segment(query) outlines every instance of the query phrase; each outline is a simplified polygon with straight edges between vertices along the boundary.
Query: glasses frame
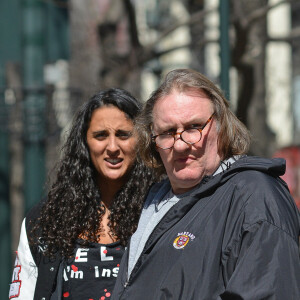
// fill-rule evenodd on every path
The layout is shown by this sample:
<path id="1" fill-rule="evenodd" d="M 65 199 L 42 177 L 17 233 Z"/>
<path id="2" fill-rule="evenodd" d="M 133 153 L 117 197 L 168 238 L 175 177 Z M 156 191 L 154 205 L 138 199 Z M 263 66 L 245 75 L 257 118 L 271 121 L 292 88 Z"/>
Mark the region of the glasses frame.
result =
<path id="1" fill-rule="evenodd" d="M 201 128 L 192 128 L 197 130 L 200 132 L 200 136 L 199 140 L 192 143 L 186 142 L 182 137 L 182 133 L 189 129 L 186 129 L 180 132 L 172 133 L 164 133 L 156 135 L 151 135 L 151 139 L 153 143 L 154 142 L 156 147 L 160 149 L 165 150 L 173 148 L 174 145 L 176 141 L 176 136 L 180 136 L 178 137 L 184 142 L 189 145 L 192 145 L 200 141 L 202 137 L 202 132 L 204 129 L 211 121 L 213 119 L 214 113 L 213 113 Z M 162 135 L 169 135 L 173 136 L 174 141 L 172 146 L 171 147 L 163 148 L 157 145 L 156 142 L 156 138 Z"/>

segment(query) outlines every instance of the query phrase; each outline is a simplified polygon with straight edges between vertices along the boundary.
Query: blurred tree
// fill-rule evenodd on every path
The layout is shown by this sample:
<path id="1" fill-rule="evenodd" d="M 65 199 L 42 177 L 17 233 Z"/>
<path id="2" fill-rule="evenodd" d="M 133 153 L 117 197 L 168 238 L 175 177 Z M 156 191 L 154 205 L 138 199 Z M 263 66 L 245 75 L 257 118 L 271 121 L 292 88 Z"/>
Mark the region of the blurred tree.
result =
<path id="1" fill-rule="evenodd" d="M 251 149 L 252 154 L 266 156 L 271 156 L 275 149 L 275 136 L 267 124 L 267 112 L 265 98 L 266 94 L 265 85 L 265 52 L 267 40 L 266 18 L 268 9 L 268 0 L 238 1 L 232 1 L 233 19 L 232 23 L 235 36 L 232 51 L 232 65 L 237 69 L 238 77 L 238 94 L 236 114 L 250 130 L 254 137 Z"/>
<path id="2" fill-rule="evenodd" d="M 70 9 L 69 15 L 70 17 L 70 64 L 69 68 L 70 86 L 78 88 L 83 91 L 85 96 L 90 94 L 95 90 L 100 87 L 100 68 L 102 67 L 102 63 L 100 53 L 99 41 L 96 30 L 99 19 L 99 11 L 97 5 L 97 1 L 93 0 L 87 0 L 83 1 L 79 0 L 71 0 L 69 5 Z"/>
<path id="3" fill-rule="evenodd" d="M 185 67 L 192 67 L 206 74 L 204 55 L 204 49 L 210 43 L 218 43 L 218 38 L 209 38 L 204 34 L 206 29 L 204 18 L 218 9 L 206 9 L 205 0 L 186 0 L 180 1 L 150 0 L 141 2 L 126 0 L 121 1 L 113 0 L 88 0 L 84 1 L 76 0 L 71 0 L 72 40 L 71 81 L 73 85 L 88 90 L 93 90 L 113 86 L 118 86 L 128 89 L 136 96 L 140 96 L 141 74 L 144 69 L 151 66 L 153 74 L 160 75 L 164 67 L 160 63 L 162 58 L 179 49 L 189 49 L 190 63 Z M 232 66 L 237 70 L 238 90 L 236 110 L 237 115 L 248 127 L 255 137 L 251 151 L 256 155 L 271 156 L 275 149 L 275 136 L 267 123 L 267 110 L 265 100 L 265 51 L 267 43 L 272 39 L 267 35 L 266 25 L 267 15 L 274 8 L 287 3 L 299 6 L 299 0 L 286 0 L 270 5 L 268 0 L 230 0 L 230 18 L 231 58 Z M 189 30 L 189 38 L 183 43 L 176 40 L 173 34 L 177 30 L 186 26 Z M 299 30 L 294 29 L 289 37 L 283 37 L 277 40 L 290 42 L 300 37 Z M 180 5 L 185 7 L 185 14 L 177 12 Z M 173 39 L 173 43 L 164 43 L 168 39 Z M 141 17 L 141 6 L 145 9 Z"/>

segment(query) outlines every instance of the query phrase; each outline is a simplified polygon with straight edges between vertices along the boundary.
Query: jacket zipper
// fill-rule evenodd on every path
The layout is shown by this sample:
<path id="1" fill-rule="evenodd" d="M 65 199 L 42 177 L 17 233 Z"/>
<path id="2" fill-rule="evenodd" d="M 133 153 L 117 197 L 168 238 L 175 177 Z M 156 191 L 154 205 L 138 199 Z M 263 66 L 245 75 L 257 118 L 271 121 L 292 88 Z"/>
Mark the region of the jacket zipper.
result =
<path id="1" fill-rule="evenodd" d="M 127 267 L 126 276 L 126 280 L 124 284 L 123 285 L 124 288 L 122 293 L 121 296 L 123 295 L 127 287 L 131 282 L 134 274 L 135 274 L 137 269 L 139 268 L 140 262 L 142 258 L 143 254 L 144 256 L 145 249 L 147 249 L 152 242 L 152 238 L 155 234 L 158 228 L 159 228 L 160 222 L 159 222 L 153 230 L 149 237 L 147 242 L 144 247 L 144 248 L 137 261 L 129 277 L 128 276 L 128 264 Z M 163 216 L 163 218 L 161 221 L 165 218 Z M 129 253 L 129 248 L 128 250 L 128 255 Z M 130 246 L 130 243 L 129 244 Z"/>

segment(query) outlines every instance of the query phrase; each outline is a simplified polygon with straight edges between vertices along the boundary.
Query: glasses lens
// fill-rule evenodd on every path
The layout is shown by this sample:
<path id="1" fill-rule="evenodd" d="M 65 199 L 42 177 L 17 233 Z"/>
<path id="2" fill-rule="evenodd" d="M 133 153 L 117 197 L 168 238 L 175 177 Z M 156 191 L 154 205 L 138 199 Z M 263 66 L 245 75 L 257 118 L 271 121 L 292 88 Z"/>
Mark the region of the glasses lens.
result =
<path id="1" fill-rule="evenodd" d="M 201 132 L 197 129 L 189 129 L 182 132 L 181 136 L 184 142 L 188 143 L 189 144 L 193 144 L 199 141 L 200 141 L 201 137 Z"/>
<path id="2" fill-rule="evenodd" d="M 174 142 L 174 137 L 171 135 L 166 134 L 162 134 L 158 136 L 157 136 L 155 140 L 157 146 L 163 149 L 171 148 L 173 146 Z"/>

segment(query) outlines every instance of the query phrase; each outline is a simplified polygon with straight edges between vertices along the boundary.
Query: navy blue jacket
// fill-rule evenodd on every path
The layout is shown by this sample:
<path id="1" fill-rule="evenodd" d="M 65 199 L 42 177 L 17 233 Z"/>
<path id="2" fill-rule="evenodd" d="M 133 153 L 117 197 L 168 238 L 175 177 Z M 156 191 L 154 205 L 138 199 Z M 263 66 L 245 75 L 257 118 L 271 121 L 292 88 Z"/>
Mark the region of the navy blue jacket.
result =
<path id="1" fill-rule="evenodd" d="M 266 159 L 254 157 L 242 157 L 227 170 L 214 176 L 205 177 L 188 199 L 180 201 L 171 208 L 152 232 L 129 278 L 127 274 L 128 248 L 123 258 L 112 299 L 149 300 L 183 299 L 220 300 L 234 299 L 238 300 L 275 299 L 300 300 L 300 275 L 299 242 L 300 223 L 299 212 L 284 182 L 278 177 L 286 172 L 284 159 Z"/>

